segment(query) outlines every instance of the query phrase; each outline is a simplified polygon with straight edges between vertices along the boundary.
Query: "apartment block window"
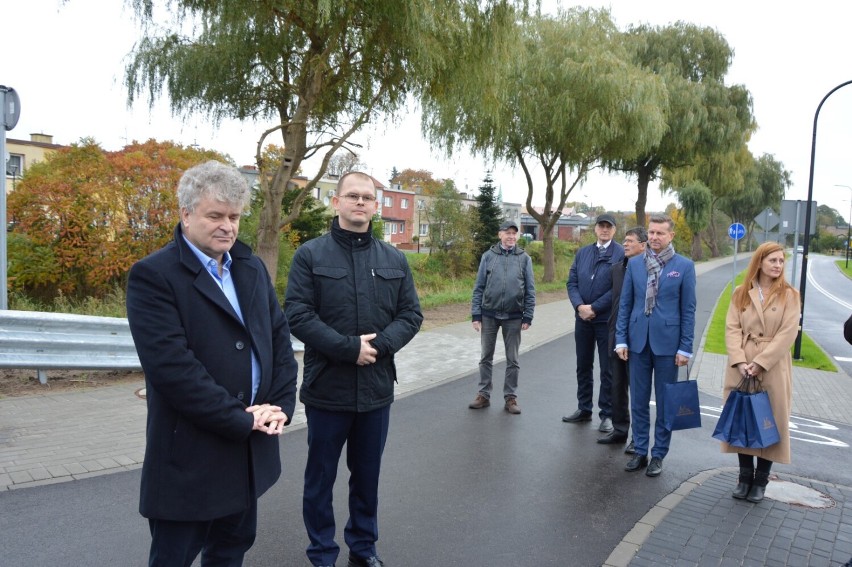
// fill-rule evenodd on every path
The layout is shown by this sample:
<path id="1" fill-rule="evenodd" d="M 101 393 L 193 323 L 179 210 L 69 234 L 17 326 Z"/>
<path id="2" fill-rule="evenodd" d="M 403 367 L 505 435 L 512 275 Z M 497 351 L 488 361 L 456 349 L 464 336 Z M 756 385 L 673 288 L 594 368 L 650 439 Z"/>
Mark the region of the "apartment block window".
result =
<path id="1" fill-rule="evenodd" d="M 404 234 L 405 232 L 405 222 L 401 222 L 399 225 L 399 230 L 400 234 Z"/>
<path id="2" fill-rule="evenodd" d="M 427 223 L 425 224 L 420 224 L 419 233 L 420 237 L 427 237 L 429 234 L 429 224 Z"/>
<path id="3" fill-rule="evenodd" d="M 397 223 L 391 223 L 391 234 L 397 234 L 398 227 Z"/>
<path id="4" fill-rule="evenodd" d="M 391 225 L 394 223 L 385 223 L 384 226 L 384 232 L 385 236 L 389 236 L 391 233 Z"/>
<path id="5" fill-rule="evenodd" d="M 425 208 L 425 200 L 421 199 L 417 201 L 417 209 L 420 210 L 424 210 Z"/>
<path id="6" fill-rule="evenodd" d="M 389 196 L 385 196 L 383 199 L 383 206 L 389 208 L 393 207 L 393 198 Z"/>
<path id="7" fill-rule="evenodd" d="M 408 209 L 408 206 L 409 202 L 407 198 L 402 198 L 401 201 L 400 205 L 402 209 Z"/>
<path id="8" fill-rule="evenodd" d="M 23 160 L 24 156 L 19 154 L 10 154 L 9 159 L 6 163 L 6 176 L 11 177 L 21 177 L 23 172 Z"/>

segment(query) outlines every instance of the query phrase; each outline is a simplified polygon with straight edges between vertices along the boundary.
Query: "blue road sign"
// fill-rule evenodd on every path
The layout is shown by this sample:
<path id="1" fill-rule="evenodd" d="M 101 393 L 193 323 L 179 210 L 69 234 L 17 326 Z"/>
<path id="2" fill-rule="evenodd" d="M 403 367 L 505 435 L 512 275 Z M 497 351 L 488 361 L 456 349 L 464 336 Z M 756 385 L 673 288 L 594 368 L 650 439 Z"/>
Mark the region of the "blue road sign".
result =
<path id="1" fill-rule="evenodd" d="M 728 233 L 729 237 L 735 240 L 741 240 L 745 235 L 746 231 L 744 225 L 740 223 L 733 223 L 729 226 Z"/>

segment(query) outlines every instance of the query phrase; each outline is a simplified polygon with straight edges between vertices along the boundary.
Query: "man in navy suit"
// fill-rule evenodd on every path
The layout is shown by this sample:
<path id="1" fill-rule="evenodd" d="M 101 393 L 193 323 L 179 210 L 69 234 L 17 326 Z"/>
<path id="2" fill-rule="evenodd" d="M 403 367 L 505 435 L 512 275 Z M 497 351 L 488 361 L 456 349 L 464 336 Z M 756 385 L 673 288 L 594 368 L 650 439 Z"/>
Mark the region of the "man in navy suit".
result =
<path id="1" fill-rule="evenodd" d="M 294 411 L 297 371 L 288 325 L 265 266 L 237 237 L 241 213 L 249 202 L 250 190 L 237 169 L 212 160 L 186 170 L 177 189 L 181 220 L 174 230 L 174 239 L 163 248 L 136 263 L 130 270 L 126 302 L 129 325 L 145 375 L 148 412 L 145 456 L 141 476 L 140 513 L 148 519 L 152 539 L 148 566 L 190 566 L 200 552 L 202 566 L 239 566 L 256 537 L 257 500 L 280 476 L 279 437 Z"/>
<path id="2" fill-rule="evenodd" d="M 646 467 L 646 476 L 657 477 L 662 471 L 662 462 L 668 452 L 671 434 L 664 424 L 664 393 L 666 384 L 676 382 L 678 377 L 678 367 L 686 365 L 692 356 L 696 305 L 696 276 L 693 262 L 675 253 L 671 243 L 674 237 L 674 224 L 671 218 L 663 215 L 652 215 L 649 220 L 648 247 L 645 253 L 629 260 L 622 291 L 616 328 L 616 354 L 629 364 L 630 393 L 635 453 L 624 469 L 631 473 Z M 656 417 L 653 447 L 650 464 L 647 457 L 650 441 L 650 400 L 652 379 L 656 403 Z"/>
<path id="3" fill-rule="evenodd" d="M 600 371 L 600 384 L 598 402 L 600 422 L 599 431 L 606 433 L 613 431 L 611 415 L 611 376 L 608 340 L 608 322 L 613 301 L 611 271 L 613 265 L 623 261 L 624 248 L 613 240 L 616 229 L 616 222 L 613 216 L 607 213 L 598 216 L 595 225 L 596 242 L 579 249 L 572 264 L 566 285 L 569 298 L 575 311 L 574 335 L 577 364 L 576 368 L 578 409 L 561 420 L 568 423 L 580 423 L 592 420 L 594 380 L 593 376 L 596 347 Z"/>

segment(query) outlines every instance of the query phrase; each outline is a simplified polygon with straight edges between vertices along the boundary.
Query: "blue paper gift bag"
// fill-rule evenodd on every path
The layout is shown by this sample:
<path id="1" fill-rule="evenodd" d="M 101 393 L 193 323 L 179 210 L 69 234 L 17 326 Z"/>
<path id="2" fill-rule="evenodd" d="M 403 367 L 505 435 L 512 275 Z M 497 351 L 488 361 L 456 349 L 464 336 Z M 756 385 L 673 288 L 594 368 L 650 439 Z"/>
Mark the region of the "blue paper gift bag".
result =
<path id="1" fill-rule="evenodd" d="M 712 437 L 718 440 L 723 441 L 736 446 L 745 446 L 741 443 L 746 443 L 746 434 L 742 417 L 744 417 L 738 406 L 742 403 L 743 393 L 738 390 L 734 390 L 730 392 L 724 405 L 713 433 Z"/>
<path id="2" fill-rule="evenodd" d="M 664 412 L 664 420 L 666 428 L 671 431 L 695 428 L 701 428 L 701 422 L 697 382 L 693 380 L 687 380 L 666 384 L 665 389 Z"/>
<path id="3" fill-rule="evenodd" d="M 765 448 L 780 442 L 780 435 L 772 411 L 767 392 L 763 391 L 745 396 L 742 411 L 747 430 L 746 443 L 743 447 L 754 448 Z"/>

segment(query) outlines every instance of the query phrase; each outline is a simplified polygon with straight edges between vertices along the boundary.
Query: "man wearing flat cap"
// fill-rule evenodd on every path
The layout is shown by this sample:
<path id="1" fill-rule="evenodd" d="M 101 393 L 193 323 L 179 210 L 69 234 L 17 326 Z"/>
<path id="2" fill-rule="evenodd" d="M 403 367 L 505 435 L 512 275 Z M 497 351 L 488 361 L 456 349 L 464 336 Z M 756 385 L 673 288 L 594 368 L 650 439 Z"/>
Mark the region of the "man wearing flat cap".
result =
<path id="1" fill-rule="evenodd" d="M 532 322 L 535 304 L 535 290 L 532 263 L 528 254 L 517 246 L 518 226 L 514 222 L 506 221 L 499 228 L 498 237 L 500 241 L 482 255 L 472 296 L 472 323 L 474 330 L 481 334 L 481 359 L 479 364 L 480 376 L 479 391 L 474 401 L 468 405 L 472 409 L 482 409 L 489 406 L 492 388 L 492 364 L 498 330 L 502 328 L 502 333 L 506 356 L 506 367 L 503 390 L 504 408 L 510 415 L 522 413 L 516 401 L 519 371 L 518 355 L 522 331 L 528 329 Z"/>
<path id="2" fill-rule="evenodd" d="M 608 321 L 612 305 L 612 285 L 611 270 L 613 265 L 623 261 L 624 248 L 613 239 L 616 231 L 616 222 L 613 216 L 607 213 L 597 217 L 595 225 L 596 242 L 578 249 L 567 282 L 568 295 L 575 311 L 575 327 L 574 331 L 577 365 L 577 391 L 578 409 L 572 414 L 562 418 L 564 422 L 577 423 L 592 421 L 594 381 L 593 375 L 595 350 L 597 346 L 600 375 L 598 406 L 600 420 L 599 431 L 606 433 L 613 431 L 611 407 L 611 375 L 608 342 Z"/>

